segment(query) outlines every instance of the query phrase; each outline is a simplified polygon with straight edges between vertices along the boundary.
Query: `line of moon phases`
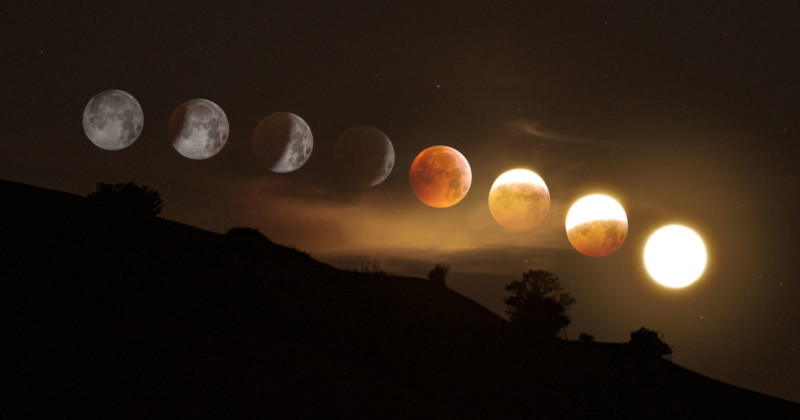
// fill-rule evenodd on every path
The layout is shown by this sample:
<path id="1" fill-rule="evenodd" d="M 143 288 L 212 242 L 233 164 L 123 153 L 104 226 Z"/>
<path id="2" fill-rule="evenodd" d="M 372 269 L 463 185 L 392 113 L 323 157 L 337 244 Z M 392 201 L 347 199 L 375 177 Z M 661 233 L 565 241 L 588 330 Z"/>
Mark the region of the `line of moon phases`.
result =
<path id="1" fill-rule="evenodd" d="M 614 253 L 623 245 L 628 233 L 628 221 L 624 208 L 613 198 L 598 193 L 580 198 L 570 207 L 565 222 L 567 238 L 576 251 L 588 257 L 605 257 Z M 650 235 L 644 250 L 645 267 L 650 276 L 661 285 L 677 289 L 690 285 L 704 273 L 707 259 L 705 244 L 698 234 L 684 225 L 668 225 Z M 469 162 L 457 149 L 439 144 L 419 152 L 411 164 L 409 178 L 411 189 L 421 202 L 433 208 L 446 208 L 456 205 L 465 197 L 471 186 L 472 174 Z M 541 176 L 527 169 L 513 169 L 499 175 L 490 189 L 488 203 L 491 215 L 498 224 L 509 231 L 527 231 L 540 225 L 548 214 L 551 202 L 549 190 Z M 373 187 L 386 180 L 394 168 L 395 154 L 393 144 L 385 134 L 373 126 L 353 126 L 339 136 L 334 147 L 335 168 L 343 182 L 359 188 Z M 127 148 L 137 140 L 143 130 L 144 118 L 142 108 L 133 96 L 122 90 L 112 89 L 97 93 L 89 101 L 84 109 L 82 121 L 85 134 L 94 145 L 105 150 L 113 151 Z M 170 116 L 167 129 L 168 137 L 176 151 L 185 157 L 196 160 L 207 159 L 219 153 L 226 144 L 229 134 L 229 124 L 226 114 L 217 104 L 206 99 L 191 99 L 179 105 Z M 313 150 L 313 136 L 309 125 L 298 115 L 288 112 L 276 112 L 264 117 L 255 128 L 252 137 L 252 148 L 256 160 L 273 172 L 286 173 L 297 170 L 307 162 Z"/>
<path id="2" fill-rule="evenodd" d="M 550 196 L 549 191 L 544 181 L 538 174 L 526 169 L 513 169 L 502 174 L 496 179 L 491 188 L 488 201 L 490 211 L 496 222 L 505 228 L 512 231 L 526 231 L 538 226 L 546 217 L 550 208 Z"/>
<path id="3" fill-rule="evenodd" d="M 252 149 L 257 160 L 269 170 L 279 173 L 286 173 L 294 171 L 304 165 L 311 155 L 313 148 L 313 136 L 309 126 L 300 116 L 287 112 L 276 112 L 263 118 L 255 129 L 252 138 Z"/>
<path id="4" fill-rule="evenodd" d="M 649 237 L 644 250 L 644 261 L 646 269 L 652 278 L 661 285 L 671 288 L 683 288 L 695 282 L 702 274 L 705 269 L 707 258 L 705 245 L 701 237 L 694 231 L 686 226 L 678 225 L 667 225 L 657 230 Z"/>
<path id="5" fill-rule="evenodd" d="M 83 127 L 86 135 L 93 144 L 102 149 L 113 151 L 124 149 L 132 145 L 138 138 L 143 128 L 144 117 L 142 109 L 138 101 L 130 94 L 121 90 L 112 89 L 98 93 L 92 97 L 85 107 L 83 114 Z"/>
<path id="6" fill-rule="evenodd" d="M 169 120 L 168 129 L 168 137 L 176 151 L 185 157 L 196 160 L 207 159 L 218 154 L 225 145 L 229 134 L 229 123 L 224 111 L 215 103 L 205 99 L 192 99 L 179 105 L 173 112 Z"/>
<path id="7" fill-rule="evenodd" d="M 471 185 L 472 175 L 470 166 L 466 158 L 454 148 L 440 145 L 427 148 L 419 153 L 412 163 L 409 177 L 412 190 L 420 201 L 429 206 L 436 208 L 444 208 L 452 206 L 461 201 L 467 193 Z"/>
<path id="8" fill-rule="evenodd" d="M 590 257 L 605 257 L 617 251 L 622 245 L 627 235 L 628 225 L 626 214 L 623 208 L 616 200 L 604 195 L 594 194 L 582 198 L 573 204 L 567 215 L 565 224 L 568 240 L 578 252 Z"/>
<path id="9" fill-rule="evenodd" d="M 347 130 L 339 136 L 334 148 L 334 154 L 337 171 L 342 179 L 350 185 L 361 188 L 371 187 L 379 184 L 387 178 L 393 169 L 395 161 L 395 153 L 392 143 L 386 135 L 376 128 L 365 126 L 356 126 Z"/>

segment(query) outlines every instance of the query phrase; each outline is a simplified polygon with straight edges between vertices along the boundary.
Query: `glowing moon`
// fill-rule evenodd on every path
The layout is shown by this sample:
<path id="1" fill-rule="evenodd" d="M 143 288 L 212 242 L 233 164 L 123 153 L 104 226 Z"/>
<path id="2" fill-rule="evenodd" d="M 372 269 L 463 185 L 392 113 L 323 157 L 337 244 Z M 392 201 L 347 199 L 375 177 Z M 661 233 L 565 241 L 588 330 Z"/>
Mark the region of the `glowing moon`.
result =
<path id="1" fill-rule="evenodd" d="M 181 104 L 173 112 L 168 123 L 168 136 L 175 150 L 185 157 L 196 160 L 209 158 L 217 154 L 226 144 L 229 132 L 229 123 L 224 111 L 215 103 L 205 99 L 192 99 Z"/>
<path id="2" fill-rule="evenodd" d="M 668 225 L 659 229 L 650 236 L 644 249 L 644 261 L 647 271 L 656 282 L 671 288 L 679 288 L 687 286 L 697 280 L 702 274 L 706 266 L 707 256 L 705 245 L 701 237 L 691 229 L 680 225 Z"/>
<path id="3" fill-rule="evenodd" d="M 602 257 L 612 254 L 620 248 L 627 236 L 628 226 L 626 214 L 622 206 L 616 201 L 608 196 L 596 194 L 584 197 L 573 204 L 568 213 L 565 224 L 568 238 L 573 247 L 582 254 L 592 257 Z"/>
<path id="4" fill-rule="evenodd" d="M 309 125 L 299 116 L 288 112 L 278 112 L 269 115 L 262 119 L 255 129 L 252 139 L 252 147 L 256 158 L 266 167 L 274 172 L 283 173 L 291 172 L 303 166 L 309 158 L 313 149 L 313 137 Z"/>
<path id="5" fill-rule="evenodd" d="M 386 135 L 377 129 L 366 126 L 355 126 L 346 131 L 338 138 L 334 148 L 337 170 L 342 179 L 351 185 L 362 188 L 374 186 L 384 181 L 392 171 L 395 160 L 395 153 L 391 142 Z"/>
<path id="6" fill-rule="evenodd" d="M 493 217 L 500 225 L 509 230 L 516 231 L 522 231 L 531 229 L 539 225 L 545 218 L 549 211 L 550 205 L 550 198 L 549 191 L 544 181 L 537 173 L 524 169 L 514 169 L 501 174 L 495 181 L 490 191 L 489 198 L 489 208 Z"/>
<path id="7" fill-rule="evenodd" d="M 412 163 L 410 171 L 410 183 L 413 190 L 418 199 L 431 207 L 440 208 L 450 207 L 460 202 L 467 193 L 471 185 L 472 176 L 471 169 L 467 160 L 459 151 L 447 146 L 433 146 L 420 152 Z"/>
<path id="8" fill-rule="evenodd" d="M 128 147 L 136 141 L 142 131 L 144 118 L 142 108 L 136 99 L 126 92 L 119 90 L 108 90 L 99 93 L 92 97 L 85 107 L 83 115 L 83 125 L 85 133 L 92 143 L 105 150 L 120 150 Z"/>

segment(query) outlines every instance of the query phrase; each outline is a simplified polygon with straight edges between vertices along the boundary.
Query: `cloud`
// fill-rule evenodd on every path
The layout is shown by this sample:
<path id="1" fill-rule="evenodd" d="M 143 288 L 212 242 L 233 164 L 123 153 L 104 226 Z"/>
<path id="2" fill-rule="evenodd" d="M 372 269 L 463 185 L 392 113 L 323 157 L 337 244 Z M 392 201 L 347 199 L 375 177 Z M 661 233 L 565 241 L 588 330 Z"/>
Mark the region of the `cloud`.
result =
<path id="1" fill-rule="evenodd" d="M 528 119 L 518 119 L 510 122 L 508 126 L 512 134 L 520 135 L 521 134 L 535 137 L 544 140 L 570 144 L 581 145 L 604 146 L 619 146 L 619 143 L 594 139 L 587 138 L 560 133 L 549 129 L 541 122 Z"/>

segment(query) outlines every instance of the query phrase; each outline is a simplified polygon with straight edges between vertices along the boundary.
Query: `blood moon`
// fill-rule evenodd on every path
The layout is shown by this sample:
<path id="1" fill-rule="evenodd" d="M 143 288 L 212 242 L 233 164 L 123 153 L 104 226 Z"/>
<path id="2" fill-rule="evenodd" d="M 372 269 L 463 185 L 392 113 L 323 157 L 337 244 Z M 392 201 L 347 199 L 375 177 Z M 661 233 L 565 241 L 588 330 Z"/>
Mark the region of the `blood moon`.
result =
<path id="1" fill-rule="evenodd" d="M 628 226 L 626 214 L 622 206 L 615 200 L 607 196 L 599 194 L 594 194 L 582 198 L 573 204 L 568 213 L 566 220 L 566 230 L 569 241 L 575 249 L 586 256 L 595 257 L 602 257 L 612 254 L 620 248 L 627 236 Z"/>
<path id="2" fill-rule="evenodd" d="M 514 169 L 501 174 L 495 181 L 490 191 L 489 198 L 489 208 L 493 217 L 500 225 L 509 230 L 516 231 L 523 231 L 531 229 L 539 225 L 545 218 L 549 211 L 550 205 L 550 198 L 549 191 L 544 181 L 538 174 L 526 169 Z"/>
<path id="3" fill-rule="evenodd" d="M 469 190 L 472 179 L 471 168 L 466 158 L 454 148 L 439 145 L 428 148 L 419 153 L 412 163 L 409 178 L 412 189 L 419 200 L 431 207 L 442 208 L 453 206 L 462 200 Z"/>

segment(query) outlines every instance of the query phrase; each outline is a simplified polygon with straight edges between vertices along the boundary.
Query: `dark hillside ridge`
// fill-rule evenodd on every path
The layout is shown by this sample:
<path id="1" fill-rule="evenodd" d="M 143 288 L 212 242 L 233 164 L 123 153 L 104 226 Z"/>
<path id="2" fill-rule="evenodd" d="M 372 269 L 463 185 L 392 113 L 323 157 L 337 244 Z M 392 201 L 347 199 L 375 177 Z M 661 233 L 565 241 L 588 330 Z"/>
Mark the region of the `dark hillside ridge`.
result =
<path id="1" fill-rule="evenodd" d="M 223 235 L 158 218 L 119 218 L 95 215 L 85 198 L 0 180 L 0 243 L 3 295 L 9 298 L 3 325 L 11 355 L 5 376 L 15 411 L 35 416 L 106 415 L 133 417 L 259 416 L 268 418 L 347 417 L 433 418 L 628 417 L 718 417 L 723 416 L 800 417 L 800 405 L 714 381 L 659 358 L 640 357 L 626 345 L 569 342 L 537 343 L 514 338 L 506 321 L 469 299 L 426 280 L 337 270 L 299 251 L 275 244 L 251 229 L 235 229 Z"/>

